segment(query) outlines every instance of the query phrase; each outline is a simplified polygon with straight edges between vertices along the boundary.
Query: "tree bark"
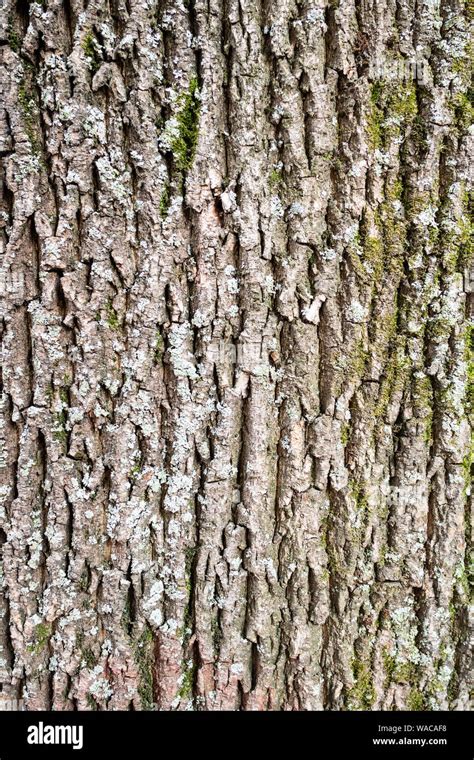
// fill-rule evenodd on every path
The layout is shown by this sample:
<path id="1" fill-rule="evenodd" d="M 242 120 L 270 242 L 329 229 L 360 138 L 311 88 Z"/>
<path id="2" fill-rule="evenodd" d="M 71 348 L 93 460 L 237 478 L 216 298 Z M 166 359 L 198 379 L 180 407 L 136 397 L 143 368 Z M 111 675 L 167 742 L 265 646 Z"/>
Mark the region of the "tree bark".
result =
<path id="1" fill-rule="evenodd" d="M 472 2 L 456 0 L 274 0 L 4 0 L 0 23 L 2 204 L 1 221 L 2 347 L 0 677 L 2 699 L 23 699 L 27 709 L 327 710 L 468 709 L 472 667 L 469 639 L 469 552 L 473 450 L 472 213 Z"/>

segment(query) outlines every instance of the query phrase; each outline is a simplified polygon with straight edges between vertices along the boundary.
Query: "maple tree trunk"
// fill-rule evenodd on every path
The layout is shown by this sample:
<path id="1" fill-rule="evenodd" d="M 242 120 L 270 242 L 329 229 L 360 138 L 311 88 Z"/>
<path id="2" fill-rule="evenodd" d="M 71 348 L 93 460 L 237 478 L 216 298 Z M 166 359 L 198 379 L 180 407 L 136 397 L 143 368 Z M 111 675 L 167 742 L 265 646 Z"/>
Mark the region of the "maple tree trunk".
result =
<path id="1" fill-rule="evenodd" d="M 395 0 L 43 0 L 4 0 L 0 20 L 2 99 L 0 106 L 2 415 L 0 466 L 0 699 L 23 699 L 28 710 L 121 709 L 289 710 L 467 709 L 470 689 L 469 556 L 472 460 L 472 104 L 470 27 L 472 2 Z"/>

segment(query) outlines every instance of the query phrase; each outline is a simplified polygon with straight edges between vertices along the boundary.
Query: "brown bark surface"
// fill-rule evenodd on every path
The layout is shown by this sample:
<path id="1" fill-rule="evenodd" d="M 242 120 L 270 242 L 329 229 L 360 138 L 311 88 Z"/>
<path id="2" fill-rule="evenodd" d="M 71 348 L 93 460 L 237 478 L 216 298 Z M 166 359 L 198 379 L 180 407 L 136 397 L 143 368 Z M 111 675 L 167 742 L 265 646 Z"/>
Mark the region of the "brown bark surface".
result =
<path id="1" fill-rule="evenodd" d="M 24 699 L 27 709 L 261 709 L 468 709 L 472 680 L 469 605 L 473 402 L 472 261 L 472 1 L 446 0 L 80 0 L 4 0 L 0 13 L 1 299 L 2 380 L 0 444 L 0 699 Z"/>

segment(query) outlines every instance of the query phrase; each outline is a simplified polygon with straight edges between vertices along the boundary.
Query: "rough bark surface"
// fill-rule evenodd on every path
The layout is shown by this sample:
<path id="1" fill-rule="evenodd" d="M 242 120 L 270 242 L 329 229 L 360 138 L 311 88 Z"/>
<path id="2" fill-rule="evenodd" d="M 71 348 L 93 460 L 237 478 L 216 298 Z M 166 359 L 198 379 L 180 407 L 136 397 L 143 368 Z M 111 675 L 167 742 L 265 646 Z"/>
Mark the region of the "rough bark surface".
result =
<path id="1" fill-rule="evenodd" d="M 472 284 L 470 176 L 472 157 L 471 0 L 273 0 L 3 0 L 0 25 L 2 103 L 0 108 L 2 348 L 0 674 L 1 699 L 23 698 L 27 709 L 287 709 L 467 709 L 472 669 L 468 598 L 472 455 Z M 415 75 L 403 75 L 403 66 L 417 60 Z"/>

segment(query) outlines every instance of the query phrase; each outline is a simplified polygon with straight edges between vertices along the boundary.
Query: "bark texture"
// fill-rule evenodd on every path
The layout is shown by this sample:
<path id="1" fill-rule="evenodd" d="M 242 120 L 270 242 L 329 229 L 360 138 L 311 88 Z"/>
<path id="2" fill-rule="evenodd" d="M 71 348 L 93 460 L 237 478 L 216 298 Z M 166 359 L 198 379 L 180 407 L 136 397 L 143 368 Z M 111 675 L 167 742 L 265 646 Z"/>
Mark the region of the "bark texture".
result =
<path id="1" fill-rule="evenodd" d="M 472 455 L 472 238 L 470 225 L 472 152 L 471 0 L 67 0 L 3 0 L 0 23 L 2 104 L 0 109 L 2 346 L 0 676 L 1 699 L 23 698 L 28 709 L 287 709 L 467 709 L 472 681 L 468 595 Z"/>

